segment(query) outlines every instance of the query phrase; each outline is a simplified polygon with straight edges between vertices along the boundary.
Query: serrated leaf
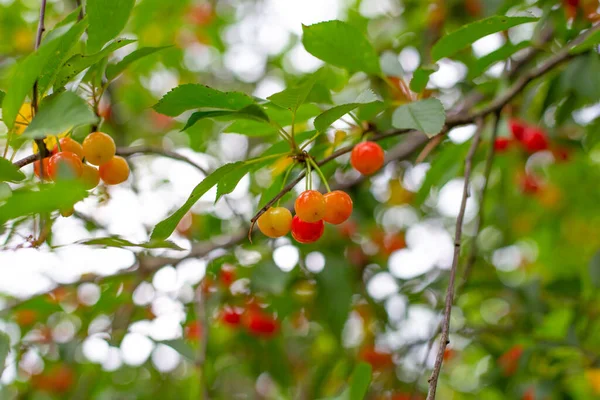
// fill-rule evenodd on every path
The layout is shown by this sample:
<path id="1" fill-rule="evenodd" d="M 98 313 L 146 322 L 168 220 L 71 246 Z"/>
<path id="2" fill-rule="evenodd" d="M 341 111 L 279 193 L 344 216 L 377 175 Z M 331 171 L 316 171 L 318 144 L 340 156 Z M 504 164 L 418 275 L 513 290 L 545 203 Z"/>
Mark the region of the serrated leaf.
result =
<path id="1" fill-rule="evenodd" d="M 445 121 L 445 111 L 443 105 L 438 99 L 432 98 L 406 104 L 399 107 L 394 111 L 392 118 L 392 124 L 395 128 L 402 129 L 414 129 L 422 132 L 431 137 L 439 133 L 443 128 Z"/>
<path id="2" fill-rule="evenodd" d="M 17 182 L 25 179 L 25 174 L 20 171 L 18 167 L 17 167 L 12 163 L 8 160 L 0 157 L 0 182 Z"/>
<path id="3" fill-rule="evenodd" d="M 173 242 L 165 240 L 151 241 L 143 243 L 134 243 L 125 239 L 115 236 L 110 237 L 96 238 L 78 242 L 79 244 L 100 246 L 121 248 L 130 247 L 138 247 L 148 249 L 160 249 L 185 250 Z"/>
<path id="4" fill-rule="evenodd" d="M 238 111 L 223 110 L 209 111 L 202 111 L 196 112 L 191 115 L 182 131 L 186 130 L 202 119 L 208 118 L 212 118 L 224 121 L 232 120 L 245 119 L 268 123 L 270 119 L 260 105 L 252 104 L 245 107 Z"/>
<path id="5" fill-rule="evenodd" d="M 270 101 L 278 106 L 289 110 L 295 112 L 302 103 L 304 103 L 312 89 L 318 76 L 313 75 L 304 82 L 295 87 L 289 87 L 282 91 L 274 94 L 268 97 Z"/>
<path id="6" fill-rule="evenodd" d="M 4 204 L 0 206 L 0 223 L 4 223 L 9 220 L 20 217 L 42 213 L 48 213 L 56 210 L 69 209 L 77 202 L 82 200 L 89 195 L 81 182 L 69 180 L 44 184 L 37 190 L 26 188 L 13 191 L 12 196 L 6 200 Z"/>
<path id="7" fill-rule="evenodd" d="M 239 163 L 240 165 L 236 168 L 232 170 L 219 181 L 217 187 L 217 192 L 215 200 L 215 203 L 224 195 L 231 193 L 235 188 L 241 179 L 249 172 L 252 167 L 251 165 L 243 163 Z"/>
<path id="8" fill-rule="evenodd" d="M 131 43 L 135 42 L 135 40 L 125 39 L 118 39 L 107 46 L 99 52 L 91 55 L 76 54 L 69 58 L 64 64 L 57 76 L 53 86 L 55 90 L 64 86 L 72 79 L 87 68 L 97 63 L 114 51 Z"/>
<path id="9" fill-rule="evenodd" d="M 497 16 L 493 16 L 488 18 L 468 24 L 453 32 L 444 36 L 432 47 L 431 54 L 433 61 L 437 61 L 442 58 L 451 56 L 470 45 L 477 40 L 493 33 L 503 31 L 515 26 L 527 23 L 536 22 L 539 18 L 531 17 L 519 17 Z"/>
<path id="10" fill-rule="evenodd" d="M 176 340 L 171 340 L 157 341 L 156 343 L 164 344 L 172 348 L 184 357 L 190 361 L 195 362 L 196 358 L 195 354 L 194 349 L 190 346 L 182 339 L 174 339 Z"/>
<path id="11" fill-rule="evenodd" d="M 169 48 L 173 46 L 164 46 L 162 47 L 146 47 L 138 49 L 134 51 L 125 57 L 119 62 L 115 64 L 111 64 L 107 66 L 106 73 L 106 77 L 108 81 L 111 81 L 124 71 L 127 67 L 136 61 L 142 58 L 160 51 Z"/>
<path id="12" fill-rule="evenodd" d="M 429 80 L 430 75 L 438 70 L 439 68 L 436 64 L 429 66 L 422 66 L 417 69 L 414 73 L 410 83 L 410 88 L 413 92 L 418 93 L 422 92 L 426 87 Z"/>
<path id="13" fill-rule="evenodd" d="M 509 42 L 497 50 L 490 53 L 478 59 L 469 69 L 469 79 L 473 79 L 479 76 L 487 70 L 492 65 L 497 62 L 506 60 L 520 50 L 531 46 L 531 41 L 522 41 L 516 45 Z"/>
<path id="14" fill-rule="evenodd" d="M 264 122 L 245 119 L 233 122 L 230 126 L 225 129 L 225 132 L 243 134 L 249 136 L 265 136 L 277 134 L 277 128 L 270 124 Z M 271 103 L 264 105 L 266 113 L 271 121 L 275 122 L 280 126 L 285 127 L 291 125 L 292 121 L 292 112 L 286 109 L 281 108 Z M 311 104 L 303 104 L 297 109 L 296 114 L 295 123 L 300 124 L 320 114 L 321 110 L 318 106 Z"/>
<path id="15" fill-rule="evenodd" d="M 1 376 L 3 372 L 5 367 L 7 357 L 10 351 L 10 338 L 5 332 L 1 331 L 0 332 L 0 374 Z"/>
<path id="16" fill-rule="evenodd" d="M 101 50 L 104 44 L 113 39 L 123 30 L 128 20 L 136 0 L 88 0 L 86 3 L 86 13 L 89 19 L 88 37 L 87 44 L 87 54 L 91 54 Z"/>
<path id="17" fill-rule="evenodd" d="M 166 240 L 172 233 L 179 222 L 197 201 L 207 192 L 229 173 L 237 168 L 242 162 L 234 162 L 236 163 L 225 164 L 203 179 L 193 190 L 184 204 L 170 216 L 156 225 L 152 232 L 151 237 L 152 240 Z"/>
<path id="18" fill-rule="evenodd" d="M 19 110 L 27 95 L 31 93 L 34 83 L 38 78 L 59 45 L 61 36 L 69 31 L 68 25 L 52 30 L 55 39 L 44 42 L 36 52 L 30 54 L 15 65 L 13 72 L 9 80 L 10 83 L 2 103 L 2 107 L 3 113 L 2 117 L 4 122 L 8 128 L 12 128 Z"/>
<path id="19" fill-rule="evenodd" d="M 65 34 L 60 38 L 60 42 L 53 56 L 49 59 L 47 64 L 43 70 L 38 81 L 38 86 L 39 92 L 42 96 L 53 83 L 57 76 L 61 67 L 62 67 L 74 46 L 78 42 L 88 25 L 87 18 L 85 18 L 76 24 Z"/>
<path id="20" fill-rule="evenodd" d="M 168 93 L 154 106 L 154 110 L 162 114 L 174 117 L 179 115 L 184 112 L 189 110 L 202 108 L 226 110 L 239 110 L 253 103 L 252 98 L 245 94 L 240 92 L 222 92 L 206 86 L 198 84 L 184 84 L 175 88 Z"/>
<path id="21" fill-rule="evenodd" d="M 38 112 L 27 127 L 22 136 L 24 138 L 36 139 L 51 135 L 54 135 L 79 126 L 93 123 L 98 119 L 87 103 L 73 92 L 68 91 L 59 94 L 55 97 L 45 102 L 43 102 Z"/>
<path id="22" fill-rule="evenodd" d="M 303 35 L 302 42 L 306 50 L 314 56 L 328 63 L 348 70 L 351 72 L 357 72 L 361 71 L 373 75 L 381 75 L 381 70 L 377 53 L 371 44 L 360 30 L 342 21 L 334 20 L 319 23 L 308 26 L 303 25 Z"/>

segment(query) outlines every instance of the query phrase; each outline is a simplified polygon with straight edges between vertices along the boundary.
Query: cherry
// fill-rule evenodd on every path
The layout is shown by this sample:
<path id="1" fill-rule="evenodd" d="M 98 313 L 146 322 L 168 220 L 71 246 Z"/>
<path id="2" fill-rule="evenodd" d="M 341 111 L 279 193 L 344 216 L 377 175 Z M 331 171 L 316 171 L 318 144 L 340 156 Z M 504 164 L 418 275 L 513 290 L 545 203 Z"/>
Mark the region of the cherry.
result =
<path id="1" fill-rule="evenodd" d="M 75 211 L 73 207 L 70 208 L 62 209 L 59 211 L 61 215 L 62 216 L 66 218 L 67 217 L 69 217 L 74 214 Z"/>
<path id="2" fill-rule="evenodd" d="M 43 160 L 42 158 L 43 171 L 44 177 L 49 177 L 49 172 L 48 166 L 49 168 L 49 158 L 44 158 Z M 40 160 L 34 162 L 34 172 L 37 177 L 41 178 L 40 164 Z"/>
<path id="3" fill-rule="evenodd" d="M 202 330 L 197 321 L 193 320 L 194 321 L 191 321 L 186 325 L 184 329 L 184 333 L 186 338 L 193 341 L 197 341 L 202 335 Z"/>
<path id="4" fill-rule="evenodd" d="M 52 154 L 56 154 L 60 152 L 71 152 L 76 154 L 79 158 L 83 158 L 83 148 L 81 144 L 69 137 L 64 137 L 59 140 L 59 145 L 56 145 L 52 150 Z"/>
<path id="5" fill-rule="evenodd" d="M 539 151 L 544 150 L 548 148 L 548 140 L 543 130 L 539 128 L 535 127 L 529 127 L 525 129 L 525 131 L 522 140 L 523 145 L 528 152 L 533 153 Z"/>
<path id="6" fill-rule="evenodd" d="M 456 354 L 456 351 L 450 348 L 446 348 L 444 352 L 443 359 L 445 362 L 450 360 L 454 358 Z"/>
<path id="7" fill-rule="evenodd" d="M 376 143 L 367 141 L 357 144 L 352 150 L 350 162 L 354 169 L 364 175 L 370 175 L 376 172 L 383 166 L 385 157 L 383 149 Z"/>
<path id="8" fill-rule="evenodd" d="M 239 312 L 235 309 L 231 307 L 227 306 L 225 306 L 222 311 L 221 314 L 221 318 L 222 322 L 230 326 L 239 326 L 241 322 L 241 313 Z"/>
<path id="9" fill-rule="evenodd" d="M 236 275 L 235 268 L 232 266 L 228 265 L 224 265 L 221 269 L 219 275 L 219 277 L 221 282 L 225 287 L 229 287 L 236 279 Z"/>
<path id="10" fill-rule="evenodd" d="M 526 194 L 532 194 L 536 193 L 540 190 L 541 184 L 539 180 L 533 176 L 531 175 L 525 175 L 525 176 L 521 178 L 520 185 L 522 192 Z"/>
<path id="11" fill-rule="evenodd" d="M 507 150 L 511 142 L 509 138 L 503 137 L 499 137 L 495 139 L 494 143 L 494 147 L 495 151 L 499 153 L 504 152 Z"/>
<path id="12" fill-rule="evenodd" d="M 22 327 L 33 325 L 39 318 L 38 312 L 34 310 L 28 309 L 24 309 L 22 310 L 17 310 L 14 314 L 15 319 L 18 325 Z"/>
<path id="13" fill-rule="evenodd" d="M 275 317 L 265 313 L 262 311 L 258 310 L 252 312 L 248 317 L 246 322 L 246 326 L 250 334 L 260 337 L 264 337 L 268 338 L 273 336 L 277 333 L 279 326 L 278 322 Z"/>
<path id="14" fill-rule="evenodd" d="M 523 121 L 514 118 L 509 120 L 508 124 L 511 132 L 513 136 L 516 140 L 521 141 L 523 138 L 525 132 L 526 126 L 526 125 Z"/>
<path id="15" fill-rule="evenodd" d="M 306 244 L 315 242 L 321 237 L 324 231 L 324 224 L 322 220 L 314 223 L 308 222 L 301 220 L 298 216 L 294 216 L 292 221 L 292 225 L 291 230 L 293 238 L 300 243 Z"/>
<path id="16" fill-rule="evenodd" d="M 53 180 L 62 179 L 71 179 L 80 177 L 82 174 L 83 168 L 81 160 L 75 153 L 64 151 L 51 156 L 48 163 L 48 174 Z"/>
<path id="17" fill-rule="evenodd" d="M 83 154 L 88 162 L 93 165 L 99 166 L 110 161 L 115 156 L 116 150 L 116 146 L 114 141 L 108 134 L 101 132 L 92 132 L 83 140 Z"/>
<path id="18" fill-rule="evenodd" d="M 296 200 L 294 206 L 297 217 L 306 222 L 313 223 L 322 220 L 326 213 L 326 205 L 324 197 L 320 192 L 313 190 L 308 190 L 301 193 Z"/>
<path id="19" fill-rule="evenodd" d="M 130 170 L 128 165 L 125 159 L 119 156 L 115 156 L 107 162 L 99 166 L 99 174 L 101 178 L 106 184 L 110 185 L 114 185 L 119 184 L 127 180 L 129 176 Z"/>
<path id="20" fill-rule="evenodd" d="M 260 216 L 257 222 L 260 231 L 266 236 L 274 238 L 283 236 L 290 232 L 292 221 L 292 214 L 286 207 L 272 207 Z"/>
<path id="21" fill-rule="evenodd" d="M 94 188 L 99 184 L 100 178 L 99 171 L 94 167 L 84 163 L 82 166 L 82 174 L 80 179 L 84 185 L 85 189 L 90 190 Z"/>
<path id="22" fill-rule="evenodd" d="M 523 347 L 519 345 L 515 345 L 505 353 L 498 359 L 498 363 L 500 366 L 505 376 L 509 376 L 514 374 L 518 368 L 519 360 L 523 352 Z"/>
<path id="23" fill-rule="evenodd" d="M 374 369 L 379 370 L 391 367 L 394 365 L 392 357 L 390 353 L 378 351 L 371 346 L 363 348 L 360 352 L 359 357 L 364 361 L 370 364 Z"/>
<path id="24" fill-rule="evenodd" d="M 352 200 L 348 194 L 342 191 L 338 190 L 328 193 L 323 196 L 325 200 L 326 210 L 325 214 L 323 218 L 325 222 L 336 225 L 343 223 L 349 218 L 352 212 L 353 206 Z"/>

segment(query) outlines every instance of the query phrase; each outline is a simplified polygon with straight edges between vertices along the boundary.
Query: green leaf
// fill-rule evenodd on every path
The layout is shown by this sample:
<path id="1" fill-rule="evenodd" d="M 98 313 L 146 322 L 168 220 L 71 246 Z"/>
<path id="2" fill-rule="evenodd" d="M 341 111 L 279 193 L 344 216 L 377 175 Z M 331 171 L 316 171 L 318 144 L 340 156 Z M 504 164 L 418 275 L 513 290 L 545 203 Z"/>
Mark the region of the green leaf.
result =
<path id="1" fill-rule="evenodd" d="M 135 42 L 135 40 L 125 39 L 118 39 L 107 46 L 98 53 L 90 55 L 77 54 L 69 58 L 64 64 L 57 76 L 53 87 L 55 90 L 64 86 L 72 79 L 87 68 L 97 63 L 114 51 L 131 43 Z"/>
<path id="2" fill-rule="evenodd" d="M 594 255 L 590 261 L 589 265 L 589 269 L 590 281 L 595 288 L 600 288 L 600 250 L 594 254 Z"/>
<path id="3" fill-rule="evenodd" d="M 35 52 L 30 54 L 15 65 L 13 72 L 8 82 L 10 82 L 5 96 L 2 103 L 3 117 L 3 121 L 8 128 L 12 128 L 19 110 L 27 95 L 31 93 L 34 83 L 38 78 L 51 57 L 52 57 L 60 43 L 60 37 L 70 30 L 65 26 L 52 31 L 55 37 L 55 39 L 44 42 L 40 48 Z"/>
<path id="4" fill-rule="evenodd" d="M 86 102 L 73 92 L 68 91 L 59 94 L 47 101 L 42 103 L 40 109 L 22 135 L 23 138 L 29 138 L 33 139 L 42 138 L 49 135 L 55 135 L 82 125 L 90 124 L 95 122 L 97 118 Z"/>
<path id="5" fill-rule="evenodd" d="M 512 27 L 526 23 L 536 22 L 539 18 L 531 17 L 519 17 L 497 16 L 493 16 L 488 18 L 468 24 L 453 32 L 442 37 L 432 48 L 431 54 L 433 61 L 437 61 L 442 58 L 451 56 L 470 45 L 477 40 L 494 33 L 506 30 Z"/>
<path id="6" fill-rule="evenodd" d="M 241 179 L 249 172 L 252 167 L 251 165 L 244 163 L 239 163 L 238 167 L 231 171 L 225 176 L 219 180 L 217 187 L 217 192 L 215 200 L 215 204 L 223 195 L 231 193 L 235 188 Z"/>
<path id="7" fill-rule="evenodd" d="M 238 168 L 241 162 L 237 162 L 235 163 L 225 164 L 206 177 L 194 188 L 189 197 L 183 205 L 170 216 L 156 225 L 151 235 L 151 240 L 164 240 L 168 238 L 175 229 L 178 223 L 198 200 L 230 172 Z"/>
<path id="8" fill-rule="evenodd" d="M 176 340 L 171 340 L 157 341 L 156 343 L 167 345 L 175 350 L 184 357 L 190 361 L 195 362 L 196 358 L 195 352 L 193 348 L 186 343 L 183 339 L 174 339 Z"/>
<path id="9" fill-rule="evenodd" d="M 186 130 L 198 122 L 199 120 L 207 118 L 212 118 L 225 121 L 230 120 L 246 119 L 269 123 L 269 118 L 260 105 L 252 104 L 245 107 L 238 111 L 223 110 L 211 111 L 203 111 L 195 112 L 188 120 L 182 131 Z"/>
<path id="10" fill-rule="evenodd" d="M 87 44 L 87 53 L 90 54 L 97 52 L 102 49 L 103 45 L 117 36 L 122 31 L 126 24 L 136 0 L 88 0 L 86 3 L 86 13 L 89 19 L 88 37 Z"/>
<path id="11" fill-rule="evenodd" d="M 1 331 L 0 332 L 0 374 L 1 376 L 5 368 L 6 360 L 10 350 L 10 338 L 5 332 Z"/>
<path id="12" fill-rule="evenodd" d="M 289 87 L 282 91 L 274 94 L 267 98 L 278 106 L 289 110 L 295 112 L 302 103 L 304 103 L 312 89 L 316 81 L 317 77 L 316 75 L 312 75 L 309 79 L 297 86 L 293 87 Z"/>
<path id="13" fill-rule="evenodd" d="M 20 171 L 18 167 L 17 167 L 12 163 L 8 160 L 0 157 L 0 182 L 17 182 L 25 179 L 25 174 Z"/>
<path id="14" fill-rule="evenodd" d="M 303 36 L 302 41 L 305 48 L 312 55 L 330 64 L 355 72 L 361 71 L 373 75 L 381 75 L 381 70 L 377 53 L 371 44 L 360 30 L 342 21 L 335 20 L 315 24 L 308 26 L 303 25 Z"/>
<path id="15" fill-rule="evenodd" d="M 3 100 L 6 94 L 4 91 L 0 90 L 0 107 L 1 105 Z"/>
<path id="16" fill-rule="evenodd" d="M 422 66 L 417 69 L 414 73 L 410 83 L 410 88 L 413 92 L 418 93 L 422 92 L 426 87 L 429 80 L 430 75 L 438 70 L 439 68 L 436 64 L 428 66 Z"/>
<path id="17" fill-rule="evenodd" d="M 121 248 L 128 247 L 138 247 L 148 249 L 161 249 L 184 250 L 184 249 L 172 242 L 165 240 L 151 241 L 143 243 L 134 243 L 122 238 L 115 236 L 110 237 L 96 238 L 78 242 L 79 244 L 92 245 Z"/>
<path id="18" fill-rule="evenodd" d="M 260 121 L 246 119 L 244 120 L 237 120 L 224 130 L 225 132 L 243 134 L 249 136 L 265 136 L 277 134 L 277 128 L 270 124 Z M 279 107 L 271 103 L 267 103 L 264 108 L 270 120 L 275 122 L 280 126 L 285 127 L 292 124 L 292 112 L 286 109 Z M 297 109 L 296 114 L 295 123 L 298 124 L 306 121 L 313 117 L 317 116 L 322 111 L 319 107 L 313 104 L 303 104 Z"/>
<path id="19" fill-rule="evenodd" d="M 146 47 L 138 49 L 134 51 L 125 57 L 119 62 L 115 64 L 111 64 L 107 66 L 106 73 L 106 77 L 108 81 L 111 81 L 124 71 L 129 65 L 142 58 L 165 49 L 172 47 L 173 46 L 164 46 L 162 47 Z"/>
<path id="20" fill-rule="evenodd" d="M 493 64 L 497 62 L 506 60 L 518 51 L 531 46 L 531 41 L 522 41 L 515 45 L 510 42 L 498 49 L 478 59 L 469 69 L 469 79 L 473 79 L 479 76 L 489 68 Z"/>
<path id="21" fill-rule="evenodd" d="M 582 42 L 571 49 L 570 52 L 572 54 L 578 54 L 588 50 L 600 44 L 600 31 L 596 31 L 589 36 Z"/>
<path id="22" fill-rule="evenodd" d="M 321 305 L 319 311 L 322 319 L 330 328 L 339 341 L 350 311 L 353 292 L 350 273 L 345 260 L 336 259 L 329 255 L 326 260 L 326 267 L 315 277 L 319 288 L 318 293 L 317 304 Z"/>
<path id="23" fill-rule="evenodd" d="M 62 67 L 73 48 L 78 42 L 88 25 L 87 18 L 85 18 L 77 23 L 65 34 L 60 38 L 60 42 L 53 56 L 49 59 L 38 80 L 38 85 L 39 93 L 43 95 L 52 84 L 57 76 L 61 67 Z"/>
<path id="24" fill-rule="evenodd" d="M 6 200 L 4 204 L 0 206 L 0 223 L 4 223 L 9 220 L 20 217 L 42 213 L 48 213 L 57 210 L 69 209 L 77 202 L 82 200 L 87 197 L 88 193 L 81 183 L 77 181 L 68 180 L 54 183 L 48 183 L 44 184 L 37 190 L 26 188 L 13 191 L 13 195 Z"/>
<path id="25" fill-rule="evenodd" d="M 392 124 L 395 128 L 402 129 L 415 129 L 422 132 L 431 137 L 439 133 L 443 128 L 445 121 L 445 111 L 443 105 L 438 99 L 432 98 L 406 104 L 399 107 L 394 111 L 392 118 Z"/>
<path id="26" fill-rule="evenodd" d="M 168 93 L 154 106 L 154 110 L 162 114 L 174 117 L 188 110 L 202 108 L 229 110 L 239 110 L 253 103 L 252 98 L 245 94 L 240 92 L 222 92 L 200 84 L 184 84 L 175 88 Z"/>
<path id="27" fill-rule="evenodd" d="M 368 104 L 377 101 L 377 98 L 372 91 L 369 90 L 362 93 L 356 100 L 356 102 L 337 106 L 330 109 L 317 116 L 314 122 L 314 126 L 319 132 L 323 132 L 334 122 L 351 111 L 363 104 Z"/>
<path id="28" fill-rule="evenodd" d="M 363 400 L 366 395 L 371 381 L 372 369 L 370 364 L 364 362 L 360 362 L 356 367 L 354 371 L 350 380 L 349 400 Z"/>

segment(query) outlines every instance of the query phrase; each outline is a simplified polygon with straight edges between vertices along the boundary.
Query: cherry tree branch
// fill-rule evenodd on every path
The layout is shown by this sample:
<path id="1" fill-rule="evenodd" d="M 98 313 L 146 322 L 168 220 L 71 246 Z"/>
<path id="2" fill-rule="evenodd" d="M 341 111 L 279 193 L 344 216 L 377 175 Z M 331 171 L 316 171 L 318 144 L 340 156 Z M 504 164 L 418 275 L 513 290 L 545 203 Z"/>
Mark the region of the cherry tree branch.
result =
<path id="1" fill-rule="evenodd" d="M 477 122 L 477 129 L 474 135 L 469 151 L 465 160 L 465 164 L 464 183 L 460 209 L 457 217 L 455 233 L 453 259 L 446 296 L 444 313 L 442 321 L 442 328 L 439 348 L 431 377 L 429 379 L 429 388 L 427 400 L 434 400 L 436 394 L 437 384 L 443 361 L 444 352 L 449 341 L 450 318 L 451 314 L 454 297 L 454 286 L 460 253 L 463 223 L 466 209 L 466 205 L 470 192 L 469 184 L 472 167 L 472 161 L 480 141 L 483 128 L 483 121 L 480 117 Z"/>

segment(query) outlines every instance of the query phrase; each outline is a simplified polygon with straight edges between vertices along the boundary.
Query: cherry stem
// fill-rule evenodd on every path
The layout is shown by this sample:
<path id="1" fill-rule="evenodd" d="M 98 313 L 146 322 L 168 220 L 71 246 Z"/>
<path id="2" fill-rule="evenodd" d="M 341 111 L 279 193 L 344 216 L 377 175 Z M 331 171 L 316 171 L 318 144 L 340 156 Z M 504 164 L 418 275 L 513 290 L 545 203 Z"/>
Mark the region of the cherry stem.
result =
<path id="1" fill-rule="evenodd" d="M 286 171 L 284 176 L 283 179 L 281 187 L 281 191 L 283 191 L 286 185 L 287 181 L 288 178 L 295 165 L 295 163 L 292 163 L 288 168 Z M 279 207 L 281 199 L 282 198 L 279 198 L 276 206 Z"/>
<path id="2" fill-rule="evenodd" d="M 308 190 L 312 188 L 312 184 L 311 179 L 312 181 L 311 174 L 311 164 L 309 159 L 307 159 L 306 163 L 305 163 L 307 171 L 306 176 L 306 190 Z"/>
<path id="3" fill-rule="evenodd" d="M 301 152 L 302 151 L 310 144 L 320 136 L 321 132 L 317 131 L 315 135 L 314 135 L 304 144 L 300 147 Z"/>
<path id="4" fill-rule="evenodd" d="M 62 148 L 60 142 L 60 141 L 57 135 L 55 135 L 55 138 L 57 143 L 58 151 L 61 152 L 62 152 Z"/>
<path id="5" fill-rule="evenodd" d="M 313 159 L 310 156 L 307 158 L 308 164 L 312 164 L 314 168 L 320 177 L 322 181 L 328 192 L 332 192 L 327 181 L 322 171 Z"/>

